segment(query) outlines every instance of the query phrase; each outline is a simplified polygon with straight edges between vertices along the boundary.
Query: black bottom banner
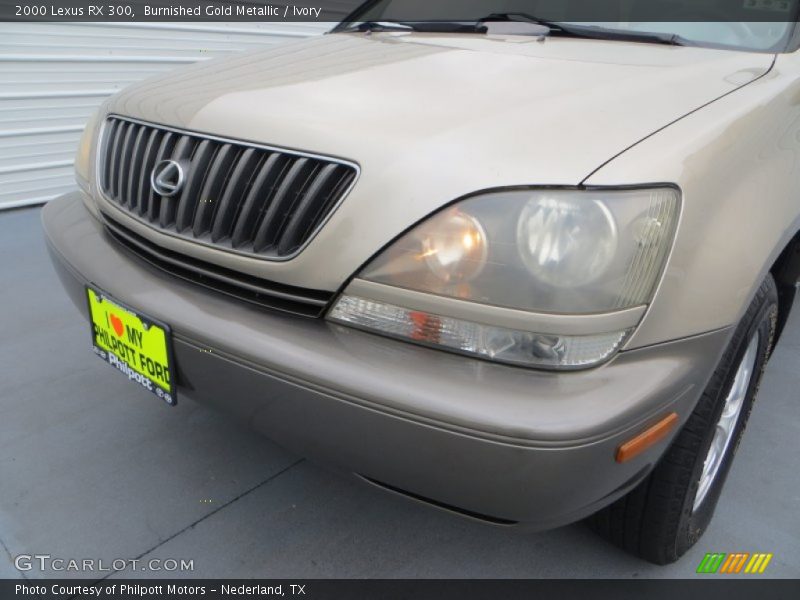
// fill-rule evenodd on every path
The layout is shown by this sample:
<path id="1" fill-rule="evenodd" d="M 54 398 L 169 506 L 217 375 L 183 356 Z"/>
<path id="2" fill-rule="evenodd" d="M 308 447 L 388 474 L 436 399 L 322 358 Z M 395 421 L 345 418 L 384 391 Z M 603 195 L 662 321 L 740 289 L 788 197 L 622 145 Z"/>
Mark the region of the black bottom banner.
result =
<path id="1" fill-rule="evenodd" d="M 89 598 L 132 600 L 163 600 L 183 598 L 204 598 L 210 600 L 238 598 L 353 599 L 408 600 L 493 599 L 604 599 L 688 600 L 692 598 L 736 600 L 757 598 L 795 600 L 800 597 L 800 580 L 706 579 L 679 580 L 285 580 L 106 580 L 98 582 L 87 580 L 7 580 L 0 580 L 0 595 L 1 599 L 46 598 L 56 599 Z"/>

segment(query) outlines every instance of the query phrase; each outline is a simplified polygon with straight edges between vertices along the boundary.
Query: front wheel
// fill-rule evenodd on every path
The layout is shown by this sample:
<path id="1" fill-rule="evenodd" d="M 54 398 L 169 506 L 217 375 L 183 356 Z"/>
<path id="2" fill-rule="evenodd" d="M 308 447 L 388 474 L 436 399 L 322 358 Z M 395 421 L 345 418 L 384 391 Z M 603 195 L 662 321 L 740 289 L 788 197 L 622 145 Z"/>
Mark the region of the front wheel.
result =
<path id="1" fill-rule="evenodd" d="M 768 275 L 738 326 L 730 343 L 695 409 L 660 461 L 645 480 L 625 496 L 589 518 L 589 523 L 599 534 L 632 553 L 657 564 L 671 563 L 679 558 L 700 539 L 709 524 L 747 422 L 774 339 L 778 312 L 777 288 L 772 276 Z"/>

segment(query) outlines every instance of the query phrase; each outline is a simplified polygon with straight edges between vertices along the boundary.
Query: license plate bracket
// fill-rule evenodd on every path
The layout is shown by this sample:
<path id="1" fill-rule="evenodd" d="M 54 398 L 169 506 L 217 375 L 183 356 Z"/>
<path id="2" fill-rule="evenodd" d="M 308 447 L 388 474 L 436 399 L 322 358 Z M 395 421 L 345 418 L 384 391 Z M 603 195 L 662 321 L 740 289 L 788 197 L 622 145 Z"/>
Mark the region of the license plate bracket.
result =
<path id="1" fill-rule="evenodd" d="M 138 384 L 171 406 L 177 405 L 171 331 L 168 325 L 138 312 L 92 286 L 85 286 L 89 311 L 93 350 L 96 355 Z"/>

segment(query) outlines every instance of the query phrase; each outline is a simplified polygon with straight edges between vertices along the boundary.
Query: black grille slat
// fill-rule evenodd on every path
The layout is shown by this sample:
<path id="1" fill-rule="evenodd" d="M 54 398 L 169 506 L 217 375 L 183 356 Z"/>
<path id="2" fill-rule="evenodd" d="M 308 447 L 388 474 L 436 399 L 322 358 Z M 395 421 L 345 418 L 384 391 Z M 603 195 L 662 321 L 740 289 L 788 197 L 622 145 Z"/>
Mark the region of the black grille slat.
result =
<path id="1" fill-rule="evenodd" d="M 167 199 L 162 197 L 160 203 L 159 226 L 165 229 L 174 223 L 177 211 L 177 204 L 179 201 L 179 197 L 171 197 Z M 172 160 L 181 161 L 181 164 L 190 157 L 195 144 L 194 140 L 188 136 L 181 136 L 175 145 L 171 158 Z"/>
<path id="2" fill-rule="evenodd" d="M 114 153 L 115 145 L 114 141 L 116 137 L 116 133 L 121 125 L 120 122 L 115 120 L 110 122 L 108 126 L 108 130 L 105 134 L 105 138 L 104 142 L 107 154 L 104 163 L 102 171 L 102 188 L 108 193 L 110 193 L 111 185 L 111 173 L 113 161 L 112 153 Z"/>
<path id="3" fill-rule="evenodd" d="M 258 252 L 273 247 L 276 240 L 276 236 L 290 208 L 296 199 L 299 190 L 304 185 L 313 166 L 307 158 L 301 158 L 292 165 L 282 181 L 275 195 L 261 220 L 253 242 L 254 251 Z"/>
<path id="4" fill-rule="evenodd" d="M 231 231 L 234 220 L 243 199 L 244 192 L 251 178 L 253 169 L 260 158 L 256 149 L 248 148 L 241 155 L 232 170 L 231 175 L 214 217 L 211 232 L 211 241 L 216 242 L 231 235 Z"/>
<path id="5" fill-rule="evenodd" d="M 127 205 L 131 210 L 135 210 L 138 204 L 138 194 L 140 187 L 140 178 L 138 174 L 141 172 L 146 145 L 146 141 L 147 129 L 139 126 L 135 139 L 134 139 L 128 178 L 128 183 L 123 204 Z"/>
<path id="6" fill-rule="evenodd" d="M 269 157 L 260 170 L 243 204 L 235 223 L 231 240 L 234 248 L 238 248 L 252 242 L 260 216 L 264 214 L 284 173 L 291 161 L 284 155 L 273 153 Z"/>
<path id="7" fill-rule="evenodd" d="M 128 183 L 131 178 L 131 162 L 133 150 L 134 137 L 138 132 L 139 127 L 131 123 L 122 139 L 121 156 L 118 169 L 119 173 L 117 180 L 117 187 L 115 195 L 123 205 L 127 204 L 128 200 L 126 193 L 128 188 Z"/>
<path id="8" fill-rule="evenodd" d="M 110 117 L 106 124 L 99 170 L 101 186 L 107 198 L 119 208 L 155 229 L 209 246 L 270 259 L 290 259 L 309 242 L 352 186 L 357 174 L 356 167 L 337 160 L 311 156 L 302 153 L 225 140 L 148 124 L 125 118 Z M 151 174 L 156 164 L 165 159 L 178 161 L 184 173 L 182 189 L 173 197 L 161 196 L 152 189 Z"/>
<path id="9" fill-rule="evenodd" d="M 114 238 L 130 251 L 151 265 L 170 274 L 228 295 L 265 307 L 308 317 L 317 318 L 323 315 L 334 296 L 332 292 L 305 289 L 267 281 L 195 259 L 155 245 L 119 224 L 111 221 L 106 221 L 106 229 Z"/>
<path id="10" fill-rule="evenodd" d="M 328 164 L 317 173 L 288 222 L 278 242 L 278 254 L 286 254 L 290 253 L 299 246 L 315 217 L 320 204 L 319 199 L 324 200 L 333 189 L 337 181 L 336 175 L 341 166 L 335 164 Z"/>
<path id="11" fill-rule="evenodd" d="M 160 142 L 161 133 L 157 130 L 153 129 L 149 133 L 145 147 L 141 169 L 141 173 L 138 177 L 139 181 L 138 193 L 131 203 L 131 212 L 136 211 L 139 215 L 143 215 L 146 209 L 146 205 L 145 198 L 149 198 L 151 192 L 150 181 L 150 174 L 156 163 L 156 158 Z"/>
<path id="12" fill-rule="evenodd" d="M 110 162 L 108 190 L 113 199 L 117 199 L 117 191 L 118 171 L 121 153 L 120 142 L 124 134 L 128 124 L 123 122 L 116 129 L 111 143 L 112 153 Z"/>
<path id="13" fill-rule="evenodd" d="M 190 226 L 193 220 L 200 192 L 204 183 L 206 174 L 216 149 L 212 141 L 202 140 L 199 144 L 192 158 L 191 166 L 178 203 L 175 228 L 177 232 L 182 232 Z"/>
<path id="14" fill-rule="evenodd" d="M 195 237 L 201 237 L 209 231 L 212 218 L 219 201 L 219 196 L 227 180 L 228 173 L 236 157 L 237 149 L 229 144 L 225 144 L 218 150 L 210 167 L 199 198 L 192 226 L 192 230 Z"/>
<path id="15" fill-rule="evenodd" d="M 346 170 L 341 177 L 332 191 L 324 198 L 324 202 L 319 205 L 315 217 L 309 225 L 309 230 L 312 231 L 319 227 L 327 216 L 341 195 L 345 194 L 352 184 L 356 175 L 354 171 L 350 170 Z"/>

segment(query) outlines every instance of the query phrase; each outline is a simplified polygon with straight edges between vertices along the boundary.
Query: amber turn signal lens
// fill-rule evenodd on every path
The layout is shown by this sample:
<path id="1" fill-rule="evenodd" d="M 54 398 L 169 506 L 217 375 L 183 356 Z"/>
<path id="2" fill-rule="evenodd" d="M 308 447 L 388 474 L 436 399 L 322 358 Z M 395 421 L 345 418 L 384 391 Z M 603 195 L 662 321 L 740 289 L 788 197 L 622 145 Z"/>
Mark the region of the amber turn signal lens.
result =
<path id="1" fill-rule="evenodd" d="M 666 437 L 678 422 L 678 414 L 673 412 L 668 415 L 652 426 L 635 437 L 621 445 L 617 450 L 616 455 L 616 461 L 621 464 L 630 460 Z"/>

